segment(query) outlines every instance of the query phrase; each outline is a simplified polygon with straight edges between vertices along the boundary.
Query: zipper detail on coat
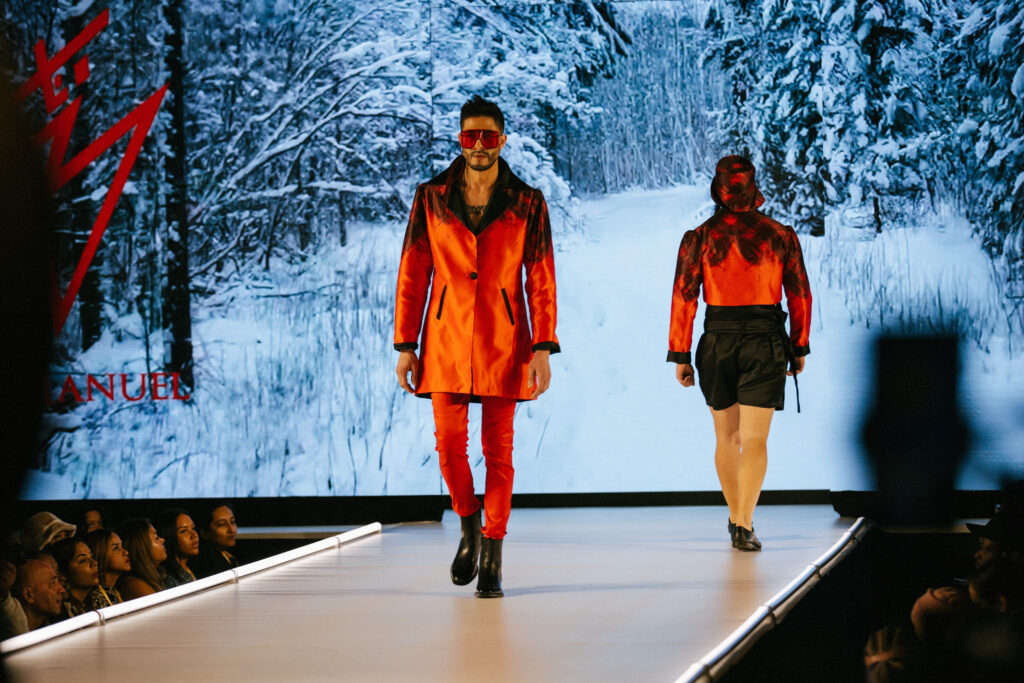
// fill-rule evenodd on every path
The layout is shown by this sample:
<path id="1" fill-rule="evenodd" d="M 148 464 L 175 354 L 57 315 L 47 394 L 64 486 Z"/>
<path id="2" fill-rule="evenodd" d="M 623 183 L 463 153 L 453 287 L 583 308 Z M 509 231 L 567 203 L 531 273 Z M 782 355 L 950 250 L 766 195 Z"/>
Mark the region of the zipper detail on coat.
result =
<path id="1" fill-rule="evenodd" d="M 444 300 L 447 288 L 447 284 L 443 288 L 442 293 L 440 299 L 438 310 L 436 315 L 436 319 L 440 320 L 443 308 Z"/>
<path id="2" fill-rule="evenodd" d="M 515 323 L 513 316 L 512 309 L 510 305 L 510 301 L 505 288 L 502 288 L 501 291 L 506 309 L 507 314 L 509 318 L 511 324 L 514 325 Z"/>

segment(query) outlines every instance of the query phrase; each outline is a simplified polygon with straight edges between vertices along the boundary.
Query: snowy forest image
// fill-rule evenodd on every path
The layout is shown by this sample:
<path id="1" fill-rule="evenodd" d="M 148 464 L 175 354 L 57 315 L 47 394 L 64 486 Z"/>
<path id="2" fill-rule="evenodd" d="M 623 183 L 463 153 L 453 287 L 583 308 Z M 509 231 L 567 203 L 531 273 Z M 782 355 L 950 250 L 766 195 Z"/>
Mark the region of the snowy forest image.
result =
<path id="1" fill-rule="evenodd" d="M 680 238 L 714 212 L 709 189 L 717 159 L 735 152 L 753 160 L 766 214 L 796 228 L 814 295 L 809 358 L 800 380 L 801 413 L 788 382 L 786 410 L 774 415 L 765 489 L 869 489 L 857 436 L 873 390 L 872 341 L 880 334 L 956 333 L 961 338 L 961 407 L 976 433 L 961 488 L 998 488 L 1002 475 L 1024 476 L 1024 8 L 1011 0 L 702 0 L 624 2 L 475 0 L 7 0 L 0 8 L 0 40 L 15 48 L 12 81 L 19 86 L 85 31 L 106 11 L 107 22 L 59 71 L 70 93 L 67 103 L 53 107 L 37 89 L 23 100 L 33 131 L 41 131 L 68 107 L 79 106 L 66 153 L 69 159 L 147 101 L 160 104 L 93 254 L 88 244 L 132 135 L 127 133 L 55 192 L 58 292 L 74 291 L 55 340 L 41 453 L 24 495 L 40 499 L 434 494 L 446 492 L 438 470 L 430 402 L 404 394 L 395 378 L 394 293 L 404 231 L 416 186 L 444 169 L 458 153 L 459 106 L 476 93 L 500 104 L 506 116 L 504 157 L 518 177 L 544 192 L 553 221 L 561 354 L 552 356 L 552 389 L 538 401 L 519 403 L 514 421 L 517 492 L 717 490 L 711 418 L 698 389 L 681 389 L 665 359 L 673 274 Z M 482 482 L 478 409 L 470 415 L 470 462 Z"/>

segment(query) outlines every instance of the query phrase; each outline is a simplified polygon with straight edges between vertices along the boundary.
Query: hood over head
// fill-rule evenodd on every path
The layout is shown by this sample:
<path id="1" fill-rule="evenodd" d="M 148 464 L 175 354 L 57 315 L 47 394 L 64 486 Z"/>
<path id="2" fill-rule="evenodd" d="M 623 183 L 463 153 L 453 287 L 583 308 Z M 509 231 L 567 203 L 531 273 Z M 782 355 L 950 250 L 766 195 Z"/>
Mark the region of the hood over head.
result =
<path id="1" fill-rule="evenodd" d="M 716 166 L 716 172 L 711 187 L 711 195 L 715 203 L 731 211 L 751 211 L 761 206 L 765 200 L 755 184 L 755 169 L 752 163 L 744 157 L 737 155 L 729 155 L 721 159 Z"/>

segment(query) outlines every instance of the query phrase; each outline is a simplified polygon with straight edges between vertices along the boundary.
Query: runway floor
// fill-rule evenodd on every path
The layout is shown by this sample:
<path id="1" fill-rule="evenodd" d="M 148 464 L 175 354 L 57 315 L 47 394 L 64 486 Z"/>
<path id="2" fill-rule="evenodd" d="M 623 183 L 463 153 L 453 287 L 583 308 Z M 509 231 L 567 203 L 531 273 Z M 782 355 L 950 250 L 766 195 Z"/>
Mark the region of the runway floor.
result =
<path id="1" fill-rule="evenodd" d="M 473 586 L 452 586 L 447 570 L 458 541 L 459 523 L 449 510 L 441 523 L 386 526 L 384 532 L 203 593 L 90 628 L 5 657 L 11 680 L 88 683 L 94 681 L 370 681 L 674 681 L 831 546 L 853 524 L 826 506 L 761 506 L 755 524 L 765 550 L 744 554 L 729 547 L 725 507 L 514 509 L 504 546 L 503 599 L 483 600 L 473 597 Z"/>

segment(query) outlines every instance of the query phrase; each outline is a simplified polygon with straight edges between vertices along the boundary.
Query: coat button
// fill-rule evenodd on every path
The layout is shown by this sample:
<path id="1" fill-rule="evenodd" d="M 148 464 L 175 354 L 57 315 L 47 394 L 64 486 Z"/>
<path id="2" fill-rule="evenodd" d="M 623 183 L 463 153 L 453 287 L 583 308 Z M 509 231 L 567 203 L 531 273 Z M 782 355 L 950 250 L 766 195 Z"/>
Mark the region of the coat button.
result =
<path id="1" fill-rule="evenodd" d="M 475 272 L 471 272 L 469 277 L 471 278 L 469 279 L 475 280 L 478 278 L 478 274 Z"/>

